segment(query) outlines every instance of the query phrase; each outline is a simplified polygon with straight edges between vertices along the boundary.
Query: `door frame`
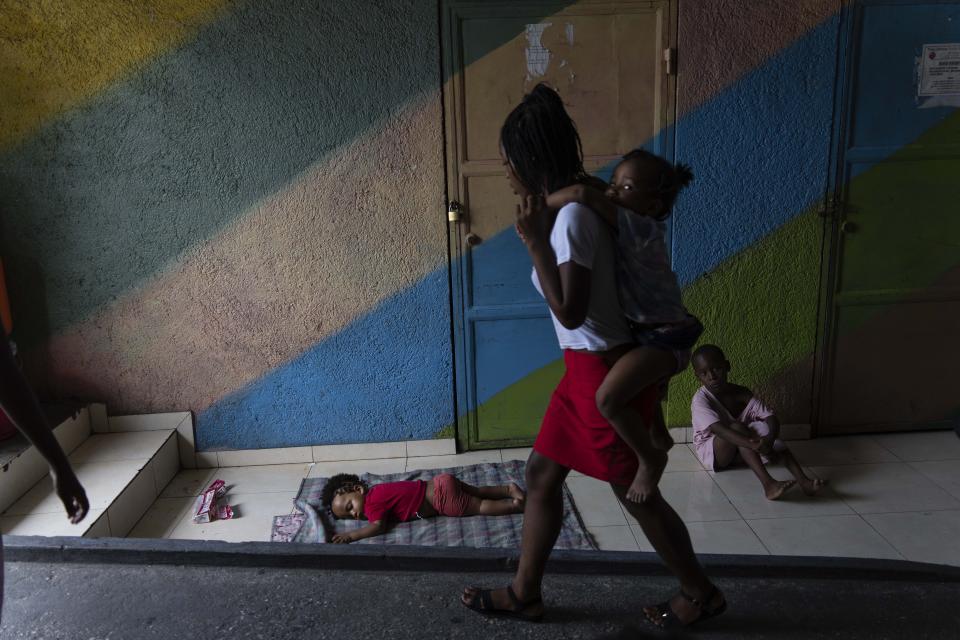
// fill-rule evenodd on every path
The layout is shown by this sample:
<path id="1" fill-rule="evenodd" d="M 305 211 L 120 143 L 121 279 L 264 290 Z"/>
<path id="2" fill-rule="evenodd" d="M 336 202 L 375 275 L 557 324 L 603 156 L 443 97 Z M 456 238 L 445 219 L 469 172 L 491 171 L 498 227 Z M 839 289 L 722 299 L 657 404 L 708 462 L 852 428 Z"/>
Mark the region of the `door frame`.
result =
<path id="1" fill-rule="evenodd" d="M 458 41 L 459 19 L 463 16 L 483 14 L 495 7 L 516 16 L 530 15 L 541 21 L 545 15 L 554 15 L 575 4 L 587 4 L 614 12 L 619 2 L 615 0 L 524 0 L 520 5 L 514 0 L 442 0 L 438 3 L 441 53 L 441 91 L 444 145 L 445 187 L 449 273 L 454 416 L 453 429 L 458 451 L 518 446 L 514 441 L 479 441 L 476 415 L 469 409 L 476 403 L 473 377 L 467 364 L 475 359 L 469 324 L 467 318 L 468 296 L 467 285 L 470 275 L 469 255 L 463 249 L 469 229 L 469 215 L 458 214 L 451 209 L 451 202 L 461 199 L 462 181 L 458 167 L 459 155 L 464 143 L 460 136 L 459 116 L 464 98 L 456 71 L 463 68 L 462 50 L 450 44 Z M 677 116 L 678 94 L 677 74 L 673 71 L 662 74 L 667 88 L 663 94 L 673 100 L 663 111 L 662 127 L 657 135 L 662 138 L 663 152 L 671 161 L 676 155 L 675 125 Z M 678 0 L 629 0 L 632 6 L 654 8 L 665 4 L 666 23 L 662 38 L 675 56 L 678 45 Z M 587 170 L 593 172 L 620 157 L 594 157 L 584 163 Z M 550 312 L 522 317 L 550 317 Z M 668 242 L 672 231 L 672 217 L 668 227 Z M 676 64 L 675 59 L 662 64 Z"/>
<path id="2" fill-rule="evenodd" d="M 836 315 L 833 310 L 841 254 L 840 229 L 846 196 L 845 171 L 846 146 L 849 140 L 848 126 L 852 100 L 853 74 L 856 61 L 853 48 L 858 30 L 857 17 L 860 0 L 842 4 L 840 10 L 834 88 L 834 101 L 828 165 L 827 186 L 818 214 L 823 218 L 821 255 L 820 286 L 811 404 L 811 437 L 818 436 L 829 414 L 830 390 L 835 342 L 834 332 Z"/>

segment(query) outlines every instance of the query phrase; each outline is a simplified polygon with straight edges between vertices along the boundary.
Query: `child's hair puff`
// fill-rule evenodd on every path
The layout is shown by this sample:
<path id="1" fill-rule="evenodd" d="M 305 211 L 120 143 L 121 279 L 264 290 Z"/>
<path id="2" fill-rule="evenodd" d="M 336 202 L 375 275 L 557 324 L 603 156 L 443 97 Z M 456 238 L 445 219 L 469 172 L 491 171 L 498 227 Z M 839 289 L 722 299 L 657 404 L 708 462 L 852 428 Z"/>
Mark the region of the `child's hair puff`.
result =
<path id="1" fill-rule="evenodd" d="M 362 486 L 366 487 L 366 483 L 362 482 L 358 476 L 354 474 L 341 473 L 330 478 L 324 486 L 321 493 L 321 501 L 322 505 L 329 509 L 335 496 L 342 490 L 353 487 L 358 484 Z"/>
<path id="2" fill-rule="evenodd" d="M 622 162 L 634 161 L 651 164 L 659 173 L 655 184 L 651 185 L 653 191 L 663 202 L 663 214 L 661 219 L 666 219 L 670 214 L 679 193 L 693 181 L 694 175 L 690 166 L 684 163 L 673 164 L 664 158 L 643 149 L 638 148 L 629 152 L 622 157 Z"/>

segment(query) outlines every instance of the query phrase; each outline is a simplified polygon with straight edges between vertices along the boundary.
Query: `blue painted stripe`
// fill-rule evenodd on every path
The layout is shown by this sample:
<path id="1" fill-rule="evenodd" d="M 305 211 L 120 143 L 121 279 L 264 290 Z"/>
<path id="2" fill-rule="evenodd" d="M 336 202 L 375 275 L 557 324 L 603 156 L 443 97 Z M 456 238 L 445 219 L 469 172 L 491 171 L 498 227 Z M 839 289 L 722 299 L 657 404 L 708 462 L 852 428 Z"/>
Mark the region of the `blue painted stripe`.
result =
<path id="1" fill-rule="evenodd" d="M 838 16 L 833 16 L 683 119 L 677 125 L 678 158 L 692 165 L 696 180 L 681 196 L 673 217 L 673 264 L 682 285 L 689 284 L 804 211 L 825 194 L 832 122 Z"/>
<path id="2" fill-rule="evenodd" d="M 435 271 L 411 288 L 394 295 L 332 337 L 324 340 L 287 364 L 222 399 L 197 416 L 197 443 L 200 450 L 227 448 L 267 448 L 323 443 L 371 442 L 429 438 L 453 421 L 451 368 L 450 321 L 447 312 L 447 276 L 445 268 Z"/>

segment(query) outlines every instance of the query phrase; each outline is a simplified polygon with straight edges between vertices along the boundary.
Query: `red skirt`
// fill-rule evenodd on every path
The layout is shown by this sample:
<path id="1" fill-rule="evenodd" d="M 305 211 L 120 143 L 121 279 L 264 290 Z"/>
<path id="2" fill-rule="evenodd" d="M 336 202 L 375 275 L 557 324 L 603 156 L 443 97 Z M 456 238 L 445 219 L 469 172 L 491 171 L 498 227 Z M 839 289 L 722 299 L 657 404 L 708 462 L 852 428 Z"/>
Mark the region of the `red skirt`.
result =
<path id="1" fill-rule="evenodd" d="M 634 479 L 638 466 L 636 455 L 601 414 L 596 405 L 596 392 L 609 371 L 602 356 L 591 353 L 564 350 L 566 373 L 553 393 L 533 448 L 539 453 L 565 467 L 573 469 L 585 475 L 618 485 L 629 485 Z M 632 404 L 650 425 L 658 395 L 655 385 L 640 393 Z"/>

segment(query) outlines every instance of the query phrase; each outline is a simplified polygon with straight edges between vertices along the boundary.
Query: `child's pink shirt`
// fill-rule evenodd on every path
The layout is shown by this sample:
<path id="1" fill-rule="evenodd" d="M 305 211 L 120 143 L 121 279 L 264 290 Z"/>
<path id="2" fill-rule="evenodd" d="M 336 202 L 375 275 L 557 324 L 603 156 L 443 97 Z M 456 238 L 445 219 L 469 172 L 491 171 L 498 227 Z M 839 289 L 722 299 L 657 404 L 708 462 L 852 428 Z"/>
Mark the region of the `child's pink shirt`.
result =
<path id="1" fill-rule="evenodd" d="M 713 439 L 714 435 L 710 429 L 711 425 L 718 422 L 727 425 L 735 421 L 751 427 L 761 436 L 767 433 L 766 425 L 756 424 L 775 414 L 755 396 L 751 398 L 736 420 L 706 387 L 701 387 L 695 394 L 691 403 L 692 424 L 694 431 L 693 440 L 698 458 L 709 469 L 713 469 Z"/>
<path id="2" fill-rule="evenodd" d="M 427 482 L 420 480 L 383 483 L 375 485 L 369 489 L 364 504 L 364 512 L 369 522 L 381 520 L 386 521 L 398 521 L 402 522 L 412 520 L 417 517 L 417 512 L 425 497 Z"/>

